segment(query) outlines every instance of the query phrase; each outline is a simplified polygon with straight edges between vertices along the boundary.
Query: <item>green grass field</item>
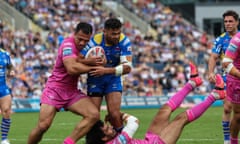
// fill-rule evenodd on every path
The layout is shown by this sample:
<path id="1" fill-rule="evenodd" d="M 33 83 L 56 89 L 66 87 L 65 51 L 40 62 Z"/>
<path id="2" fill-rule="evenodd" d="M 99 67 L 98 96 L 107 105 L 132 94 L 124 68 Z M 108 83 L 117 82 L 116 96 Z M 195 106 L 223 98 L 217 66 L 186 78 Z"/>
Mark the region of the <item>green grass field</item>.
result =
<path id="1" fill-rule="evenodd" d="M 223 143 L 222 140 L 223 139 L 222 132 L 221 123 L 222 107 L 211 107 L 201 118 L 190 124 L 186 126 L 177 144 L 218 144 Z M 69 112 L 61 112 L 57 114 L 52 126 L 49 130 L 44 136 L 41 144 L 61 144 L 63 140 L 71 131 L 75 125 L 81 118 Z M 26 144 L 27 139 L 28 135 L 31 130 L 35 125 L 38 119 L 38 113 L 16 113 L 12 115 L 12 122 L 11 131 L 9 135 L 10 141 L 14 144 Z M 124 109 L 123 111 L 128 113 L 133 114 L 139 118 L 140 122 L 140 126 L 135 136 L 137 138 L 143 138 L 146 131 L 153 117 L 156 113 L 158 109 L 136 109 L 128 110 Z M 174 116 L 185 109 L 181 109 L 174 112 L 173 116 Z M 84 139 L 81 139 L 77 144 L 84 144 Z M 105 113 L 103 110 L 102 114 L 104 115 Z"/>

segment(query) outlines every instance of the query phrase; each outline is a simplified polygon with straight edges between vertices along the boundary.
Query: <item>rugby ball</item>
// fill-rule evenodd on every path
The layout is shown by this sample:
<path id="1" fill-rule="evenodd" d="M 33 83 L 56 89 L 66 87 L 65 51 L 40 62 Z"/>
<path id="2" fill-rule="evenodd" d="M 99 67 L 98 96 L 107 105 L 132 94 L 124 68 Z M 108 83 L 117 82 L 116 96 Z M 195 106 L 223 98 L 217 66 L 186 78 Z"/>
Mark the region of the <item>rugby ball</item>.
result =
<path id="1" fill-rule="evenodd" d="M 100 46 L 97 46 L 90 48 L 86 54 L 85 57 L 87 58 L 94 57 L 98 56 L 96 57 L 103 57 L 101 58 L 106 59 L 105 53 L 104 49 Z"/>

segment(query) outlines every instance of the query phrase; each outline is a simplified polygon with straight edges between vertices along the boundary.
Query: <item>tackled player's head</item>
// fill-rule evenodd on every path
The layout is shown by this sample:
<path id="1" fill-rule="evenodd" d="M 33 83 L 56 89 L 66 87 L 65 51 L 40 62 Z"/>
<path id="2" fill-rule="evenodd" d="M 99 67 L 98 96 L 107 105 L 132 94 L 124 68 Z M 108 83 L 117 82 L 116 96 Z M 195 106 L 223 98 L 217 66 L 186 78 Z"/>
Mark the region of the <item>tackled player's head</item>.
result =
<path id="1" fill-rule="evenodd" d="M 105 39 L 107 44 L 113 45 L 117 45 L 119 43 L 121 32 L 122 23 L 121 22 L 118 18 L 110 18 L 106 20 L 104 24 L 104 33 Z"/>
<path id="2" fill-rule="evenodd" d="M 87 132 L 86 139 L 86 144 L 103 144 L 105 143 L 102 139 L 105 135 L 101 129 L 102 126 L 103 128 L 104 124 L 100 119 L 98 122 L 97 121 L 88 133 Z"/>
<path id="3" fill-rule="evenodd" d="M 113 128 L 114 127 L 108 124 L 104 124 L 100 119 L 92 128 L 87 134 L 86 137 L 86 144 L 104 144 L 109 141 L 110 141 L 116 137 L 117 135 L 117 134 L 116 130 Z"/>
<path id="4" fill-rule="evenodd" d="M 80 50 L 85 47 L 85 46 L 89 41 L 92 34 L 92 32 L 93 30 L 91 25 L 87 23 L 83 22 L 82 22 L 78 23 L 78 24 L 75 29 L 74 36 L 75 43 L 78 49 Z"/>

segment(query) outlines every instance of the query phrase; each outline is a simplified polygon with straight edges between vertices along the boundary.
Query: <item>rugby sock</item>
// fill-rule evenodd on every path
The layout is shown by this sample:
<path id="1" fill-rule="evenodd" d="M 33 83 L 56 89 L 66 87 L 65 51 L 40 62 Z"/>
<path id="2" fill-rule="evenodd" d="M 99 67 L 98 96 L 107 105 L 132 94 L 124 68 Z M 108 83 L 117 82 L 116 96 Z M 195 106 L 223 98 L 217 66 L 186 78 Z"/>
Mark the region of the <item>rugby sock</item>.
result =
<path id="1" fill-rule="evenodd" d="M 231 144 L 238 144 L 238 138 L 235 138 L 231 137 Z"/>
<path id="2" fill-rule="evenodd" d="M 10 128 L 11 120 L 9 119 L 2 118 L 1 129 L 1 134 L 2 132 L 1 137 L 2 135 L 2 140 L 6 140 L 8 136 L 8 133 Z"/>
<path id="3" fill-rule="evenodd" d="M 64 140 L 63 144 L 75 144 L 74 140 L 73 140 L 69 137 L 68 137 Z"/>
<path id="4" fill-rule="evenodd" d="M 187 116 L 189 121 L 192 121 L 196 119 L 202 115 L 215 100 L 214 96 L 211 93 L 205 100 L 192 108 L 187 110 L 187 112 L 186 110 Z"/>
<path id="5" fill-rule="evenodd" d="M 224 137 L 224 141 L 230 141 L 230 125 L 229 127 L 230 123 L 229 121 L 222 121 L 222 125 Z"/>
<path id="6" fill-rule="evenodd" d="M 191 84 L 190 83 L 186 83 L 183 88 L 170 98 L 167 103 L 171 108 L 172 110 L 173 111 L 180 106 L 180 105 L 186 96 L 191 92 L 193 88 Z"/>

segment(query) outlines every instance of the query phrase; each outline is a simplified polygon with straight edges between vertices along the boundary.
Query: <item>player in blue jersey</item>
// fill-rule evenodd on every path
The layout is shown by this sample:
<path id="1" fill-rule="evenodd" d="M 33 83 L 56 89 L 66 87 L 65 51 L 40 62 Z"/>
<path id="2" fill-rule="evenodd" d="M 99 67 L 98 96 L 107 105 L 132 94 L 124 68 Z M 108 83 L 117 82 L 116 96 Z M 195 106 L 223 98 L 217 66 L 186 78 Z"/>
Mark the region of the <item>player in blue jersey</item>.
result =
<path id="1" fill-rule="evenodd" d="M 95 46 L 100 46 L 104 49 L 107 61 L 106 65 L 103 67 L 99 67 L 89 73 L 87 81 L 88 87 L 88 94 L 92 99 L 94 103 L 98 108 L 100 110 L 101 105 L 103 97 L 105 96 L 105 98 L 109 115 L 109 120 L 116 130 L 120 132 L 123 127 L 123 125 L 120 114 L 122 89 L 123 89 L 121 76 L 130 72 L 131 70 L 132 52 L 131 47 L 131 43 L 128 37 L 124 35 L 121 31 L 122 24 L 119 19 L 115 18 L 110 18 L 105 21 L 104 26 L 103 32 L 95 34 L 91 39 L 87 45 L 80 53 L 81 57 L 85 57 L 89 49 Z M 80 62 L 87 64 L 92 64 L 86 59 L 81 59 Z"/>
<path id="2" fill-rule="evenodd" d="M 0 48 L 0 109 L 2 113 L 1 130 L 1 140 L 2 138 L 1 144 L 10 144 L 10 143 L 8 139 L 8 133 L 10 128 L 11 122 L 10 116 L 11 114 L 11 99 L 12 101 L 10 90 L 6 83 L 6 80 L 7 76 L 10 76 L 14 74 L 14 73 L 12 70 L 12 65 L 9 53 L 4 50 Z"/>
<path id="3" fill-rule="evenodd" d="M 210 82 L 215 83 L 215 71 L 216 64 L 220 57 L 220 59 L 222 59 L 228 46 L 231 39 L 238 31 L 238 21 L 239 17 L 237 13 L 234 11 L 231 10 L 227 11 L 223 14 L 224 26 L 226 32 L 225 32 L 215 39 L 214 46 L 213 46 L 211 55 L 208 62 L 208 78 Z M 225 99 L 224 100 L 224 109 L 222 117 L 222 123 L 224 138 L 224 144 L 230 144 L 230 121 L 232 109 L 231 103 Z M 226 75 L 222 69 L 222 76 L 226 84 Z"/>

